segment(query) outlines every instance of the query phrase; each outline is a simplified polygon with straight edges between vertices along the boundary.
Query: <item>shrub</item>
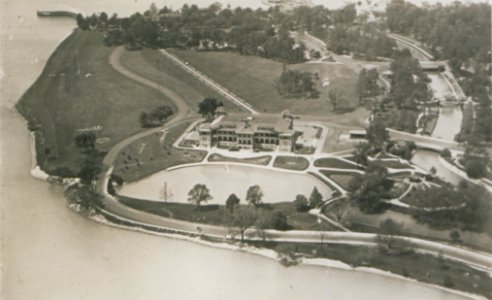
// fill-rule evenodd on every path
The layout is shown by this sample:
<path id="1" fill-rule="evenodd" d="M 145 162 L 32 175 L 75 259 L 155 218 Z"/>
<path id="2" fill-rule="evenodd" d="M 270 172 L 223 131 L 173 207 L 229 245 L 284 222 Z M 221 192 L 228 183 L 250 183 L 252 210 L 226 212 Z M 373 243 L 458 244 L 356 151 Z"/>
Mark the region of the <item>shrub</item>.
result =
<path id="1" fill-rule="evenodd" d="M 486 168 L 487 168 L 486 164 L 484 164 L 482 160 L 478 158 L 469 158 L 465 163 L 465 170 L 467 174 L 470 178 L 479 178 L 483 177 L 486 173 Z"/>
<path id="2" fill-rule="evenodd" d="M 445 148 L 441 153 L 441 156 L 444 158 L 449 158 L 451 157 L 451 153 L 449 149 Z"/>

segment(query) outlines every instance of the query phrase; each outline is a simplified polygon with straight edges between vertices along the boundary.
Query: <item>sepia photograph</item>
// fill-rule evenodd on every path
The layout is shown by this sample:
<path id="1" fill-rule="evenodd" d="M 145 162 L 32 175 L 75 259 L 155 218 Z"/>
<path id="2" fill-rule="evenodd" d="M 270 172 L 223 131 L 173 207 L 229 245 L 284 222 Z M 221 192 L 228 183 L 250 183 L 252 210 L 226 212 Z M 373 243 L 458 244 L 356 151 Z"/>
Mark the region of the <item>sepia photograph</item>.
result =
<path id="1" fill-rule="evenodd" d="M 79 300 L 223 300 L 229 299 L 248 300 L 359 300 L 473 300 L 492 299 L 492 111 L 491 0 L 205 0 L 0 0 L 0 300 Z"/>

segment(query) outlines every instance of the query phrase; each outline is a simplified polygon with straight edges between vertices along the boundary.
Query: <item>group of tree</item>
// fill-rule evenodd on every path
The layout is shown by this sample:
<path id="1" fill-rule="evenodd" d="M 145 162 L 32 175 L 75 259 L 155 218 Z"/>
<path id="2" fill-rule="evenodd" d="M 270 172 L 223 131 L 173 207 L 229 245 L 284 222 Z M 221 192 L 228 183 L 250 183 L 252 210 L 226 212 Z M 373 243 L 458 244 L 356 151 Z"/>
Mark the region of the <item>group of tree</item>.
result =
<path id="1" fill-rule="evenodd" d="M 216 117 L 216 113 L 218 108 L 223 106 L 223 103 L 212 97 L 205 97 L 198 105 L 198 113 L 200 114 L 209 121 L 211 121 Z"/>
<path id="2" fill-rule="evenodd" d="M 375 22 L 361 22 L 361 24 L 337 24 L 328 30 L 328 48 L 338 54 L 347 54 L 351 53 L 366 60 L 378 60 L 378 57 L 391 57 L 396 46 L 395 42 L 391 39 L 379 28 Z"/>
<path id="3" fill-rule="evenodd" d="M 425 190 L 417 190 L 409 196 L 421 201 L 425 201 L 431 203 L 439 199 L 445 198 L 456 199 L 461 203 L 465 204 L 463 207 L 455 209 L 427 211 L 425 210 L 414 210 L 413 217 L 421 223 L 430 225 L 432 228 L 441 229 L 455 229 L 475 231 L 479 232 L 483 231 L 490 217 L 490 204 L 492 200 L 490 194 L 482 187 L 463 181 L 457 187 L 445 186 L 432 188 Z"/>
<path id="4" fill-rule="evenodd" d="M 485 176 L 490 163 L 490 158 L 486 148 L 479 139 L 473 136 L 469 136 L 465 144 L 465 151 L 463 156 L 460 162 L 464 167 L 467 174 L 470 178 L 480 178 Z"/>
<path id="5" fill-rule="evenodd" d="M 378 248 L 380 252 L 386 255 L 400 255 L 412 253 L 414 252 L 414 248 L 412 247 L 410 243 L 398 237 L 403 230 L 403 224 L 397 222 L 390 218 L 387 218 L 380 222 L 379 231 L 376 237 L 376 241 L 378 242 Z"/>
<path id="6" fill-rule="evenodd" d="M 74 143 L 81 153 L 81 158 L 79 162 L 77 177 L 80 177 L 80 182 L 84 184 L 89 185 L 96 179 L 102 170 L 102 161 L 105 153 L 101 152 L 97 150 L 95 145 L 97 137 L 95 133 L 91 131 L 86 131 L 77 134 L 74 138 Z"/>
<path id="7" fill-rule="evenodd" d="M 374 155 L 382 151 L 386 151 L 387 145 L 390 140 L 389 132 L 386 128 L 385 122 L 379 117 L 375 117 L 371 120 L 367 129 L 366 134 L 367 142 L 362 142 L 357 144 L 354 148 L 352 154 L 355 162 L 359 165 L 368 165 L 368 161 L 367 156 Z"/>
<path id="8" fill-rule="evenodd" d="M 206 202 L 213 199 L 208 188 L 205 184 L 197 184 L 192 187 L 188 193 L 188 201 L 195 205 L 199 208 L 202 202 Z M 246 202 L 255 208 L 257 208 L 261 205 L 264 194 L 260 186 L 258 185 L 254 185 L 249 187 L 246 194 Z M 235 194 L 231 194 L 226 201 L 226 209 L 232 212 L 234 211 L 234 207 L 239 204 L 240 200 Z"/>
<path id="9" fill-rule="evenodd" d="M 375 69 L 366 70 L 364 67 L 360 72 L 358 78 L 356 85 L 356 91 L 358 95 L 359 99 L 359 105 L 366 99 L 377 97 L 381 93 L 381 89 L 378 84 L 379 72 Z"/>
<path id="10" fill-rule="evenodd" d="M 99 194 L 92 190 L 89 186 L 85 185 L 70 185 L 64 192 L 65 197 L 70 205 L 76 205 L 79 212 L 87 216 L 93 216 L 96 212 L 98 208 L 102 208 L 103 204 L 102 200 L 103 196 Z"/>
<path id="11" fill-rule="evenodd" d="M 309 72 L 303 72 L 295 70 L 284 69 L 278 81 L 277 88 L 280 94 L 289 97 L 300 98 L 298 97 L 313 98 L 319 98 L 319 91 L 317 90 L 313 81 L 313 74 Z"/>
<path id="12" fill-rule="evenodd" d="M 162 106 L 161 106 L 151 110 L 150 112 L 144 111 L 140 114 L 139 120 L 141 127 L 146 128 L 151 127 L 155 127 L 163 125 L 166 120 L 173 114 L 173 110 L 170 106 L 164 105 Z"/>
<path id="13" fill-rule="evenodd" d="M 201 47 L 211 50 L 226 49 L 236 51 L 245 55 L 256 55 L 284 61 L 288 63 L 296 63 L 304 61 L 304 45 L 298 45 L 289 35 L 288 29 L 278 25 L 287 16 L 279 11 L 272 8 L 267 11 L 262 9 L 254 10 L 247 8 L 223 9 L 218 5 L 213 4 L 207 8 L 200 9 L 195 5 L 190 6 L 185 4 L 179 11 L 173 11 L 166 7 L 160 10 L 154 5 L 143 14 L 135 13 L 129 17 L 121 18 L 115 15 L 108 19 L 107 14 L 93 15 L 84 18 L 82 15 L 77 16 L 77 25 L 84 30 L 92 30 L 97 29 L 105 31 L 104 43 L 109 46 L 126 44 L 131 46 L 168 47 L 196 48 Z"/>
<path id="14" fill-rule="evenodd" d="M 419 114 L 419 109 L 429 103 L 431 99 L 431 93 L 426 85 L 431 81 L 420 66 L 418 60 L 414 59 L 408 49 L 400 51 L 395 51 L 394 60 L 391 64 L 392 77 L 391 78 L 391 88 L 389 93 L 382 103 L 382 110 L 386 110 L 387 106 L 391 107 L 389 116 L 387 119 L 387 125 L 398 130 L 402 130 L 414 133 L 417 129 L 416 124 L 417 118 Z"/>
<path id="15" fill-rule="evenodd" d="M 295 201 L 294 199 L 294 204 L 298 212 L 306 212 L 311 209 L 317 208 L 323 201 L 322 196 L 316 187 L 314 187 L 309 199 L 305 196 L 301 194 L 297 195 Z"/>
<path id="16" fill-rule="evenodd" d="M 490 96 L 487 91 L 490 87 L 491 35 L 491 3 L 472 3 L 466 4 L 456 1 L 449 5 L 426 5 L 419 7 L 403 0 L 393 0 L 386 8 L 388 26 L 391 31 L 413 36 L 418 40 L 424 43 L 436 58 L 442 60 L 448 60 L 454 72 L 461 77 L 460 83 L 466 95 L 471 97 L 479 105 L 474 108 L 476 113 L 467 124 L 462 124 L 462 131 L 458 137 L 459 141 L 466 141 L 468 135 L 473 135 L 484 141 L 492 141 L 492 116 Z"/>
<path id="17" fill-rule="evenodd" d="M 439 4 L 431 6 L 426 4 L 420 7 L 403 0 L 392 0 L 386 8 L 387 24 L 391 31 L 407 35 L 411 35 L 426 45 L 437 59 L 449 60 L 454 69 L 458 70 L 472 61 L 482 64 L 489 64 L 491 60 L 491 6 L 487 3 L 475 3 L 463 4 L 457 1 L 445 6 Z"/>

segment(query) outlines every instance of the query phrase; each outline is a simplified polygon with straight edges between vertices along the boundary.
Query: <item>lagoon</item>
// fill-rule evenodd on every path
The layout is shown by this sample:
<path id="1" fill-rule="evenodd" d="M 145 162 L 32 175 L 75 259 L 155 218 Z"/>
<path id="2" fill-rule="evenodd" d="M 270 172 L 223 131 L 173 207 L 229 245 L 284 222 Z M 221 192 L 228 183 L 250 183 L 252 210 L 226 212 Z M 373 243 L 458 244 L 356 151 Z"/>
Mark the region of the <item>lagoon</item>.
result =
<path id="1" fill-rule="evenodd" d="M 163 201 L 163 186 L 167 184 L 168 201 L 186 203 L 190 189 L 196 184 L 204 184 L 208 187 L 213 198 L 208 204 L 224 204 L 230 194 L 235 193 L 243 202 L 246 196 L 247 189 L 253 185 L 259 185 L 264 192 L 263 203 L 293 202 L 298 194 L 304 194 L 308 199 L 315 186 L 326 200 L 331 194 L 331 190 L 322 182 L 311 175 L 286 172 L 258 167 L 230 164 L 209 164 L 182 168 L 170 171 L 163 171 L 143 179 L 125 185 L 118 191 L 120 195 L 148 200 Z"/>

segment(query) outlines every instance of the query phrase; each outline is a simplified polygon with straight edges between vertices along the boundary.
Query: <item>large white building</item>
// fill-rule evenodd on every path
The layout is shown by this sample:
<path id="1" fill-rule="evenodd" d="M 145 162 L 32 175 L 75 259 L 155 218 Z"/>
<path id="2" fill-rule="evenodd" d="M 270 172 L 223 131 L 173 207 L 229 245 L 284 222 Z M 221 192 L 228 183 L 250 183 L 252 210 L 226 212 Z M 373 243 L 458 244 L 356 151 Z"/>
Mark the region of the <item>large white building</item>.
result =
<path id="1" fill-rule="evenodd" d="M 293 119 L 288 117 L 246 116 L 228 116 L 226 115 L 218 122 L 202 124 L 198 129 L 199 135 L 199 142 L 201 147 L 209 148 L 214 146 L 223 148 L 236 149 L 263 150 L 271 150 L 283 152 L 293 152 L 298 134 L 293 129 Z"/>

